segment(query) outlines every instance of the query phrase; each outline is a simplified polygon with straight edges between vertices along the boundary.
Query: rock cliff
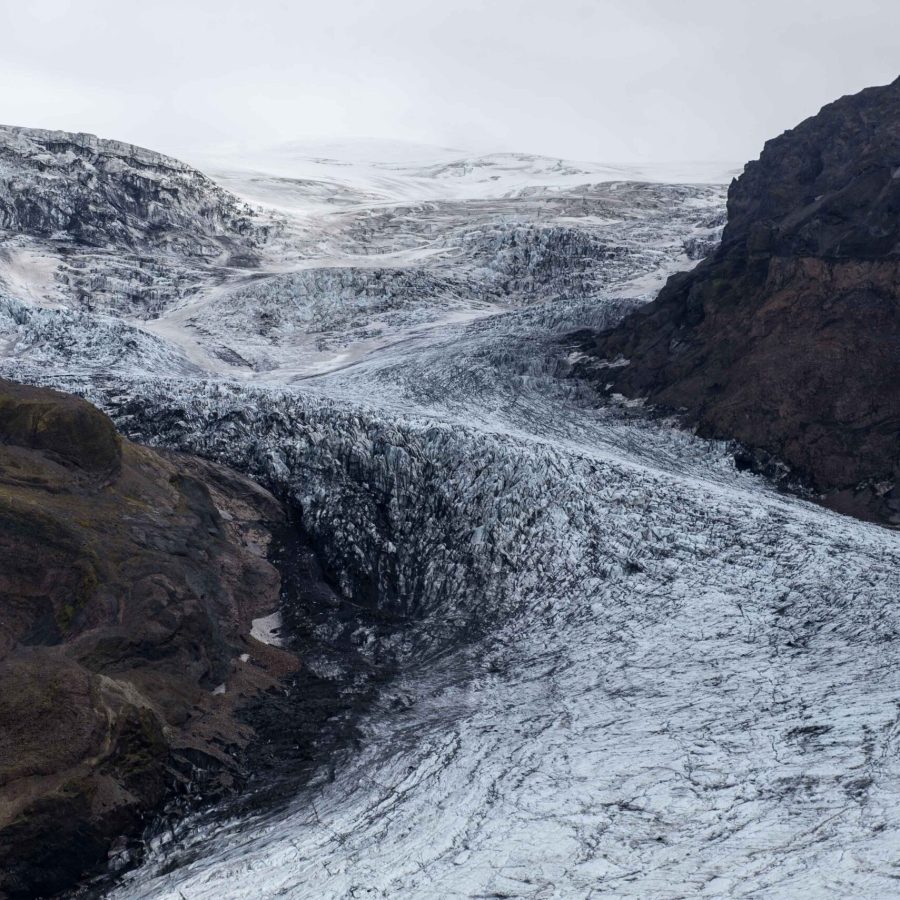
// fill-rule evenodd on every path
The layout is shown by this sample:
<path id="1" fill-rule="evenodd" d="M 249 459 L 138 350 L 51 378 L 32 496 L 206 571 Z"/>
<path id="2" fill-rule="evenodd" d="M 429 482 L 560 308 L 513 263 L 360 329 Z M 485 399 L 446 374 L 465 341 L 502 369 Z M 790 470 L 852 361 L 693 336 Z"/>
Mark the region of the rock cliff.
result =
<path id="1" fill-rule="evenodd" d="M 900 524 L 900 207 L 900 80 L 831 102 L 813 117 L 766 144 L 762 153 L 729 188 L 727 223 L 719 249 L 691 272 L 673 276 L 655 301 L 610 330 L 586 337 L 584 346 L 592 360 L 584 367 L 609 390 L 685 412 L 703 435 L 736 439 L 747 446 L 742 458 L 752 466 L 783 462 L 832 508 L 888 523 Z"/>
<path id="2" fill-rule="evenodd" d="M 253 735 L 237 714 L 257 695 L 295 667 L 294 656 L 249 637 L 251 620 L 278 608 L 280 575 L 266 557 L 273 531 L 283 520 L 282 508 L 269 493 L 225 468 L 192 457 L 154 452 L 121 439 L 108 418 L 84 401 L 57 392 L 0 382 L 0 897 L 35 897 L 63 889 L 84 871 L 108 859 L 126 861 L 128 841 L 168 798 L 200 789 L 208 797 L 228 788 L 242 770 L 241 752 Z"/>

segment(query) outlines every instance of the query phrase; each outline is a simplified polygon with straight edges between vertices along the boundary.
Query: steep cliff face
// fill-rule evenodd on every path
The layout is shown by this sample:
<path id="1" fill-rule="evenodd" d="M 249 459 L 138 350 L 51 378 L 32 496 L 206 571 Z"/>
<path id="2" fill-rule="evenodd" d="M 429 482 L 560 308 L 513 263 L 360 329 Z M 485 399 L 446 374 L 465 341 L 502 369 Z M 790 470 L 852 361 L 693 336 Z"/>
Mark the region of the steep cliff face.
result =
<path id="1" fill-rule="evenodd" d="M 185 456 L 165 456 L 122 440 L 108 418 L 84 401 L 56 392 L 0 382 L 0 897 L 35 897 L 64 888 L 86 868 L 105 860 L 114 839 L 125 840 L 172 792 L 200 779 L 209 794 L 227 786 L 240 769 L 240 750 L 252 734 L 235 716 L 250 699 L 296 665 L 293 656 L 249 637 L 251 618 L 271 613 L 279 603 L 279 574 L 266 557 L 267 546 L 284 513 L 267 492 L 229 470 Z"/>
<path id="2" fill-rule="evenodd" d="M 770 453 L 801 475 L 836 509 L 900 525 L 900 209 L 900 80 L 838 100 L 765 146 L 759 160 L 749 163 L 729 191 L 727 224 L 719 250 L 691 272 L 672 277 L 657 299 L 611 330 L 586 338 L 585 347 L 594 360 L 586 366 L 612 391 L 646 398 L 656 405 L 685 410 L 703 434 L 737 439 L 749 447 L 757 462 Z"/>

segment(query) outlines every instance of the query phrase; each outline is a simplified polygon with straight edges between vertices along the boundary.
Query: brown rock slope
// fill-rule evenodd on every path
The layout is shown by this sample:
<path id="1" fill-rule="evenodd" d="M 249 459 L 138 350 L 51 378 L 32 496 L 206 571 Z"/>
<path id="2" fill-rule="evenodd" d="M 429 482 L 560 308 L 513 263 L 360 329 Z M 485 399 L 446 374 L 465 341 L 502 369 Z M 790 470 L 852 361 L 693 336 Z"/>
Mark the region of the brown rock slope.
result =
<path id="1" fill-rule="evenodd" d="M 294 665 L 294 657 L 247 637 L 251 619 L 277 608 L 280 576 L 265 557 L 272 528 L 282 523 L 282 508 L 267 492 L 224 468 L 189 457 L 166 455 L 124 441 L 105 416 L 84 401 L 61 394 L 0 381 L 0 897 L 36 897 L 66 887 L 84 870 L 106 859 L 113 840 L 134 832 L 175 787 L 205 770 L 207 792 L 226 785 L 240 767 L 240 750 L 252 735 L 234 716 L 244 703 Z"/>
<path id="2" fill-rule="evenodd" d="M 593 370 L 612 391 L 646 398 L 655 405 L 685 410 L 704 435 L 737 439 L 756 452 L 757 460 L 770 453 L 802 476 L 833 508 L 892 524 L 900 524 L 900 323 L 900 80 L 838 100 L 773 141 L 729 188 L 727 225 L 719 249 L 691 272 L 673 276 L 656 300 L 610 331 L 587 338 L 585 348 L 595 359 Z M 629 361 L 626 365 L 596 369 L 597 361 Z"/>

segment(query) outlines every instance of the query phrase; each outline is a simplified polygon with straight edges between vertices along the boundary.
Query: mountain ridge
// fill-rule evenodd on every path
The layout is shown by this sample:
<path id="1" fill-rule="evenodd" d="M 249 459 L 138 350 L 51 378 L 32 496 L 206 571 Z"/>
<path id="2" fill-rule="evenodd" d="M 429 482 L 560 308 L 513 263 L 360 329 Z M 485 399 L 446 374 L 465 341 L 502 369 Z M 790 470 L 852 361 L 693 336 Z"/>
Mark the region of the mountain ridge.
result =
<path id="1" fill-rule="evenodd" d="M 760 159 L 750 162 L 728 191 L 728 219 L 719 248 L 693 271 L 673 276 L 655 300 L 609 331 L 585 336 L 583 346 L 594 361 L 620 361 L 592 376 L 614 391 L 684 412 L 704 436 L 738 439 L 750 449 L 745 457 L 752 465 L 767 466 L 773 457 L 784 462 L 833 508 L 896 525 L 900 523 L 900 202 L 900 79 L 842 98 L 765 145 Z"/>

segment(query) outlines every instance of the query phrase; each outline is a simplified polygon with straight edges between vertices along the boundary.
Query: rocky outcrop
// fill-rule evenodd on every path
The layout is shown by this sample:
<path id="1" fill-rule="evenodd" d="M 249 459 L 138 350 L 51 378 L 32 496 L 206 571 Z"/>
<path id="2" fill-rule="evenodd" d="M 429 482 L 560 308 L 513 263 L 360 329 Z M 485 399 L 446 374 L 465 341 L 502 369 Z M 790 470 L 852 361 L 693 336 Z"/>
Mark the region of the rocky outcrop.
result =
<path id="1" fill-rule="evenodd" d="M 280 574 L 266 558 L 273 531 L 283 523 L 283 508 L 267 492 L 228 469 L 187 456 L 165 455 L 122 440 L 108 418 L 84 401 L 57 392 L 0 382 L 0 897 L 34 897 L 57 892 L 98 862 L 127 861 L 127 841 L 171 795 L 201 789 L 207 797 L 227 789 L 242 770 L 242 751 L 253 734 L 239 719 L 240 711 L 297 665 L 294 656 L 249 637 L 251 619 L 273 612 L 279 601 Z"/>
<path id="2" fill-rule="evenodd" d="M 647 399 L 653 404 L 685 411 L 703 434 L 736 439 L 748 447 L 742 459 L 755 466 L 774 459 L 784 462 L 834 509 L 900 525 L 900 192 L 900 81 L 840 99 L 766 145 L 758 161 L 750 162 L 729 190 L 728 220 L 719 249 L 691 272 L 672 277 L 657 299 L 611 330 L 586 337 L 584 347 L 595 361 L 583 367 L 610 391 Z"/>

